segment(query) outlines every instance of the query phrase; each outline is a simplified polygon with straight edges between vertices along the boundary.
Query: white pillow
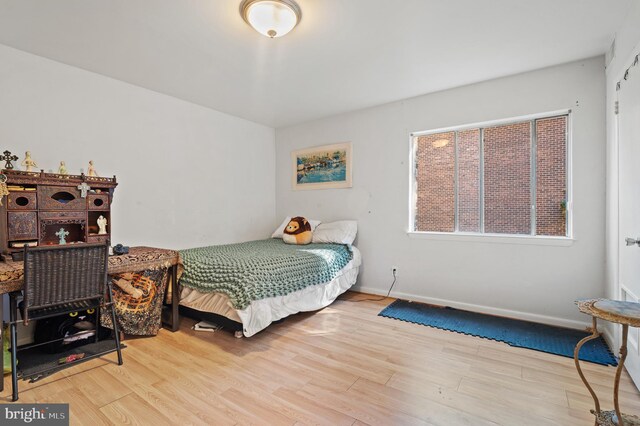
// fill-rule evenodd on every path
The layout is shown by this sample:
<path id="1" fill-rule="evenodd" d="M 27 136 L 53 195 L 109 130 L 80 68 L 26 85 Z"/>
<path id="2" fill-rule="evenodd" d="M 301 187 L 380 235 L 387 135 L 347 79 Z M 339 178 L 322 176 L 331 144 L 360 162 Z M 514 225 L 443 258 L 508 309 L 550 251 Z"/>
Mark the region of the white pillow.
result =
<path id="1" fill-rule="evenodd" d="M 292 216 L 291 218 L 290 216 L 285 218 L 285 219 L 279 227 L 275 230 L 271 236 L 271 238 L 283 238 L 284 230 L 291 220 Z M 316 228 L 316 227 L 322 222 L 318 220 L 308 219 L 306 219 L 310 222 L 312 233 Z"/>
<path id="2" fill-rule="evenodd" d="M 357 235 L 357 221 L 349 220 L 341 221 L 322 223 L 314 230 L 313 234 L 312 243 L 334 243 L 352 245 Z"/>

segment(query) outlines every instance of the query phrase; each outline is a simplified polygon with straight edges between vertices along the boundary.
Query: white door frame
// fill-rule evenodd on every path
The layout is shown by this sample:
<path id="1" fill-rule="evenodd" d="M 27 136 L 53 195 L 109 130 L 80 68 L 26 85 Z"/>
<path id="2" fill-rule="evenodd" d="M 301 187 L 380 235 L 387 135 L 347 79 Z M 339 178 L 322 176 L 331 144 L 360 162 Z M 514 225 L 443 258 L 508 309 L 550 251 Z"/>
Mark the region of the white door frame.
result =
<path id="1" fill-rule="evenodd" d="M 628 57 L 622 62 L 623 66 L 619 73 L 614 79 L 614 85 L 612 88 L 614 95 L 613 99 L 607 101 L 614 101 L 614 118 L 612 123 L 611 132 L 613 136 L 612 150 L 611 154 L 615 159 L 615 172 L 609 176 L 615 176 L 615 200 L 611 203 L 614 208 L 612 212 L 612 217 L 615 217 L 615 223 L 609 231 L 614 233 L 615 237 L 607 240 L 614 241 L 612 252 L 612 258 L 615 265 L 613 269 L 613 294 L 615 298 L 620 300 L 624 296 L 623 291 L 631 295 L 637 299 L 640 295 L 634 294 L 628 289 L 623 289 L 620 283 L 621 257 L 620 254 L 620 221 L 620 183 L 621 179 L 620 172 L 620 159 L 619 154 L 620 150 L 619 115 L 616 110 L 618 103 L 618 91 L 616 86 L 617 82 L 624 82 L 624 76 L 628 68 L 634 61 L 637 52 L 640 48 L 639 42 L 631 51 Z M 615 353 L 621 345 L 621 328 L 612 324 L 607 324 L 605 331 L 605 337 L 609 336 L 614 347 L 612 348 Z"/>
<path id="2" fill-rule="evenodd" d="M 612 200 L 612 210 L 611 215 L 615 218 L 615 222 L 611 227 L 610 232 L 615 233 L 614 238 L 607 238 L 608 241 L 614 242 L 611 253 L 612 257 L 612 262 L 615 266 L 612 271 L 613 275 L 613 296 L 619 300 L 624 300 L 627 294 L 639 302 L 640 295 L 633 292 L 628 288 L 621 284 L 620 280 L 622 259 L 620 252 L 624 236 L 620 234 L 621 226 L 621 199 L 620 195 L 621 181 L 620 152 L 620 129 L 619 120 L 620 116 L 616 110 L 618 109 L 619 93 L 617 89 L 617 83 L 614 83 L 613 91 L 614 94 L 613 99 L 608 99 L 609 102 L 614 102 L 614 108 L 613 121 L 611 124 L 611 134 L 613 137 L 613 142 L 611 146 L 611 154 L 615 161 L 615 172 L 608 175 L 615 178 L 614 188 L 615 200 Z M 615 346 L 611 349 L 616 353 L 621 344 L 621 327 L 615 324 L 611 324 L 607 323 L 605 327 L 605 337 L 610 337 L 610 342 Z M 624 76 L 628 69 L 636 58 L 636 53 L 640 48 L 640 42 L 632 50 L 630 55 L 623 64 L 623 67 L 613 82 L 622 82 L 622 88 L 619 90 L 624 90 Z M 635 78 L 640 78 L 640 75 L 636 75 Z"/>

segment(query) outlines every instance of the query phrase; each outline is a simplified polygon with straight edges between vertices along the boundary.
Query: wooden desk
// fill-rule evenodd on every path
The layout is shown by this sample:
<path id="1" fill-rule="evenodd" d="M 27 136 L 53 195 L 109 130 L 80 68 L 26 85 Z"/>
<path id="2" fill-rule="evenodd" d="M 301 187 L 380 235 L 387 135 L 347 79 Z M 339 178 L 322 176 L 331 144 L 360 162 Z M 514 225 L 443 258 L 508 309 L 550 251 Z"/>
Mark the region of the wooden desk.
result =
<path id="1" fill-rule="evenodd" d="M 627 339 L 629 326 L 640 327 L 640 303 L 628 302 L 604 299 L 591 299 L 589 300 L 579 300 L 575 302 L 578 306 L 579 311 L 592 316 L 593 334 L 582 339 L 576 346 L 574 353 L 574 361 L 580 377 L 590 393 L 595 403 L 595 409 L 590 411 L 596 416 L 596 425 L 607 426 L 640 426 L 640 418 L 636 416 L 622 413 L 619 406 L 618 395 L 620 378 L 627 353 Z M 580 348 L 588 341 L 601 336 L 597 329 L 597 318 L 622 325 L 622 341 L 620 349 L 620 357 L 614 380 L 614 410 L 605 411 L 601 410 L 599 400 L 593 389 L 588 382 L 580 366 L 579 357 Z"/>
<path id="2" fill-rule="evenodd" d="M 116 274 L 130 272 L 139 272 L 152 269 L 170 269 L 170 282 L 167 286 L 167 290 L 171 295 L 171 310 L 170 321 L 162 324 L 172 331 L 177 331 L 179 326 L 179 316 L 178 312 L 179 302 L 179 291 L 174 290 L 178 288 L 177 284 L 179 275 L 180 263 L 179 253 L 173 250 L 145 247 L 131 247 L 127 255 L 109 256 L 108 274 Z M 6 261 L 0 263 L 0 319 L 3 319 L 3 311 L 2 296 L 7 293 L 23 290 L 23 262 Z M 0 372 L 3 372 L 3 357 L 0 355 Z M 3 391 L 3 381 L 0 381 L 0 391 Z M 2 334 L 0 329 L 0 338 Z"/>

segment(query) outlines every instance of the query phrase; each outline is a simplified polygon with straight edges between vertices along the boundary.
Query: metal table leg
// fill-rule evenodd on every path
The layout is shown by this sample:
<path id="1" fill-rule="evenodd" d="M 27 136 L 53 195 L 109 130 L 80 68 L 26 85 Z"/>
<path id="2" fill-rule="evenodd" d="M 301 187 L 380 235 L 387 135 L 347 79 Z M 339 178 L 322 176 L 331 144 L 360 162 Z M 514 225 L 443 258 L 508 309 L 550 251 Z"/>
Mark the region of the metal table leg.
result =
<path id="1" fill-rule="evenodd" d="M 627 353 L 628 324 L 623 324 L 622 333 L 622 341 L 620 349 L 620 357 L 618 366 L 616 370 L 614 385 L 614 404 L 616 415 L 619 420 L 623 419 L 619 406 L 618 396 L 620 379 Z"/>
<path id="2" fill-rule="evenodd" d="M 622 341 L 619 353 L 620 355 L 614 381 L 614 410 L 606 411 L 602 411 L 600 405 L 598 398 L 593 389 L 588 382 L 580 366 L 579 357 L 579 352 L 582 346 L 588 341 L 599 337 L 600 335 L 596 328 L 597 324 L 597 318 L 592 316 L 593 324 L 593 334 L 582 339 L 576 346 L 574 353 L 574 359 L 576 367 L 580 377 L 587 388 L 593 399 L 595 404 L 595 410 L 590 410 L 595 416 L 595 426 L 604 425 L 635 426 L 640 425 L 640 418 L 636 416 L 623 414 L 620 410 L 618 397 L 621 375 L 627 354 L 627 350 L 628 324 L 623 324 L 622 333 Z"/>
<path id="3" fill-rule="evenodd" d="M 584 384 L 587 388 L 593 399 L 595 404 L 595 411 L 598 415 L 600 412 L 600 404 L 597 396 L 593 389 L 588 382 L 581 368 L 579 358 L 579 354 L 580 350 L 585 343 L 591 340 L 598 338 L 600 335 L 597 329 L 597 318 L 592 316 L 592 324 L 593 330 L 592 335 L 586 337 L 579 341 L 575 348 L 574 353 L 574 361 L 579 375 Z M 597 419 L 595 425 L 597 426 Z"/>

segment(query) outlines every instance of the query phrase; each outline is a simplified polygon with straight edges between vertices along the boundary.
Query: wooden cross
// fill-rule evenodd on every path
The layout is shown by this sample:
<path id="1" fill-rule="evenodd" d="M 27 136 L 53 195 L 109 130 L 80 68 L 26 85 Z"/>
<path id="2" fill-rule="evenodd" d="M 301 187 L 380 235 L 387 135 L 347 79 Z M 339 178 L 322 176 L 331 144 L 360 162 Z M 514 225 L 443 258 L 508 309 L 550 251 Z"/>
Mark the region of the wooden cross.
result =
<path id="1" fill-rule="evenodd" d="M 77 189 L 81 191 L 81 196 L 82 198 L 86 198 L 87 194 L 87 191 L 91 189 L 89 185 L 85 182 L 82 182 L 81 184 L 77 186 Z"/>
<path id="2" fill-rule="evenodd" d="M 60 230 L 54 234 L 59 237 L 59 244 L 62 245 L 66 244 L 66 236 L 70 235 L 69 234 L 69 231 L 67 231 L 63 228 L 60 228 Z"/>
<path id="3" fill-rule="evenodd" d="M 4 169 L 9 170 L 13 169 L 14 167 L 12 163 L 12 161 L 16 161 L 19 157 L 15 155 L 12 155 L 10 151 L 6 150 L 5 149 L 2 156 L 0 156 L 0 161 L 5 161 L 5 165 Z"/>

